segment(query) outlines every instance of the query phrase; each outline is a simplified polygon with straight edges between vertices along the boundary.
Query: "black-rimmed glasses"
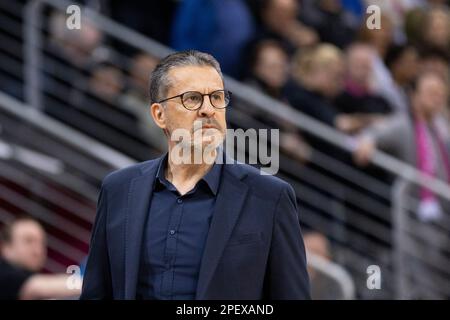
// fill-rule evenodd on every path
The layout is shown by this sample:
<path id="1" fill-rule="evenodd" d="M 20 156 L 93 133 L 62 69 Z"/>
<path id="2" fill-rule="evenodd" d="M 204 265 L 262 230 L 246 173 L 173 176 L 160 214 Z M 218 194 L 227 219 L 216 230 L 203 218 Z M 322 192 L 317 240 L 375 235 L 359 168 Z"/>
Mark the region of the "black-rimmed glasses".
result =
<path id="1" fill-rule="evenodd" d="M 195 91 L 191 91 L 185 92 L 179 95 L 164 99 L 157 103 L 160 103 L 176 98 L 180 97 L 182 104 L 186 109 L 191 110 L 197 110 L 201 108 L 203 104 L 204 100 L 204 96 L 209 96 L 210 102 L 213 107 L 219 109 L 224 109 L 229 105 L 231 97 L 231 92 L 227 90 L 217 90 L 207 94 L 203 94 L 199 92 Z"/>

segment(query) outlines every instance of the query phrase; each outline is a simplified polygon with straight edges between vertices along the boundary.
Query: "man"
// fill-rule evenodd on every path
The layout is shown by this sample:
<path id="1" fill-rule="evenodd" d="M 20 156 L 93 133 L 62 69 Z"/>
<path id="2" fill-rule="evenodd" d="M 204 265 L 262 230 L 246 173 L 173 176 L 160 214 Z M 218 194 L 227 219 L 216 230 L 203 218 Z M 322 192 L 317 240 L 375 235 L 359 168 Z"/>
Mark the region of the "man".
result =
<path id="1" fill-rule="evenodd" d="M 373 123 L 383 120 L 387 114 L 391 112 L 391 107 L 387 101 L 381 96 L 373 92 L 370 84 L 373 70 L 373 51 L 371 47 L 366 44 L 360 43 L 354 43 L 347 48 L 346 53 L 346 65 L 347 69 L 344 90 L 335 100 L 336 106 L 340 113 L 354 116 L 357 124 L 352 129 L 352 133 L 356 133 Z"/>
<path id="2" fill-rule="evenodd" d="M 69 275 L 63 274 L 38 274 L 45 264 L 47 252 L 46 247 L 46 237 L 45 232 L 39 222 L 32 218 L 26 216 L 17 218 L 9 224 L 5 225 L 0 234 L 1 253 L 0 262 L 0 300 L 35 299 L 43 299 L 76 297 L 80 294 L 80 290 L 75 288 L 71 289 L 66 285 Z"/>
<path id="3" fill-rule="evenodd" d="M 355 161 L 360 165 L 367 165 L 377 148 L 379 148 L 414 166 L 419 167 L 419 135 L 422 126 L 425 127 L 426 135 L 425 139 L 420 139 L 430 144 L 431 154 L 440 155 L 433 161 L 437 162 L 436 169 L 436 177 L 446 177 L 450 172 L 446 172 L 446 161 L 448 150 L 439 148 L 441 139 L 444 146 L 447 145 L 448 133 L 448 126 L 444 117 L 444 114 L 448 99 L 448 82 L 437 73 L 432 71 L 428 71 L 420 75 L 417 79 L 410 96 L 411 105 L 410 108 L 410 116 L 401 115 L 397 116 L 393 116 L 386 120 L 375 125 L 364 132 L 360 135 L 354 154 Z"/>
<path id="4" fill-rule="evenodd" d="M 345 61 L 344 56 L 341 50 L 333 45 L 327 44 L 321 44 L 311 49 L 297 52 L 293 59 L 292 79 L 285 85 L 284 92 L 289 103 L 296 109 L 326 124 L 346 133 L 350 133 L 359 127 L 359 118 L 353 115 L 339 113 L 333 101 L 344 90 L 345 70 Z M 316 145 L 329 150 L 329 146 L 322 146 L 323 142 L 316 141 Z"/>
<path id="5" fill-rule="evenodd" d="M 369 162 L 377 148 L 389 153 L 403 161 L 413 166 L 423 174 L 446 182 L 450 182 L 450 170 L 449 127 L 444 115 L 448 100 L 448 82 L 438 73 L 428 71 L 419 76 L 410 95 L 411 105 L 411 115 L 397 115 L 386 121 L 379 123 L 365 132 L 359 139 L 354 153 L 355 161 L 361 165 L 365 165 Z M 415 281 L 408 284 L 408 294 L 411 299 L 435 299 L 448 298 L 450 294 L 449 286 L 436 273 L 435 265 L 446 269 L 450 267 L 448 263 L 442 262 L 450 243 L 448 217 L 450 210 L 450 204 L 448 200 L 432 192 L 424 186 L 417 186 L 413 185 L 408 195 L 419 201 L 408 201 L 409 208 L 415 212 L 416 216 L 404 216 L 405 229 L 410 234 L 414 234 L 415 238 L 405 238 L 414 249 L 414 255 L 406 259 L 405 265 L 411 275 L 420 275 L 420 281 Z M 417 217 L 421 223 L 412 223 Z"/>
<path id="6" fill-rule="evenodd" d="M 414 166 L 423 173 L 446 181 L 450 181 L 450 155 L 448 147 L 449 137 L 449 128 L 444 115 L 448 99 L 448 83 L 439 74 L 429 71 L 419 76 L 414 87 L 411 97 L 411 116 L 400 115 L 393 117 L 370 128 L 359 137 L 354 154 L 355 161 L 360 165 L 367 165 L 377 148 L 381 149 Z M 418 210 L 419 217 L 425 220 L 436 220 L 441 214 L 438 204 L 429 205 L 432 198 L 435 202 L 435 198 L 428 190 L 420 190 L 421 204 Z"/>
<path id="7" fill-rule="evenodd" d="M 177 150 L 181 144 L 187 151 L 210 150 L 210 157 L 217 160 L 223 155 L 218 147 L 224 138 L 226 128 L 225 109 L 229 104 L 230 93 L 224 90 L 224 83 L 219 64 L 212 56 L 196 51 L 186 51 L 170 55 L 161 61 L 153 72 L 150 86 L 151 114 L 155 122 L 168 136 L 168 154 L 161 158 L 145 162 L 113 173 L 106 177 L 102 185 L 83 284 L 82 299 L 277 299 L 306 299 L 310 297 L 305 254 L 294 191 L 288 184 L 275 177 L 260 174 L 258 170 L 243 164 L 219 164 L 227 161 L 208 161 L 206 154 L 199 163 L 188 156 L 186 161 L 180 161 Z M 188 133 L 190 140 L 186 142 L 178 139 L 180 132 Z"/>

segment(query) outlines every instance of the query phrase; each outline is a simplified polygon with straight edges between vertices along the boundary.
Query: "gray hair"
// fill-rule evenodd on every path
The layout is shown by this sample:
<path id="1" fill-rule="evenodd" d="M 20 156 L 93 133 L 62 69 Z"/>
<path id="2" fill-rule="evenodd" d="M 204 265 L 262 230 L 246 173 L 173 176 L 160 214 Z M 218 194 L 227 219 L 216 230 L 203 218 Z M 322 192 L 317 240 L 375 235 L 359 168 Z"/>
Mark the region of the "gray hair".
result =
<path id="1" fill-rule="evenodd" d="M 218 62 L 212 55 L 202 52 L 194 50 L 187 50 L 170 54 L 160 61 L 153 71 L 150 80 L 150 99 L 151 103 L 156 103 L 165 98 L 168 90 L 171 84 L 168 74 L 171 69 L 176 67 L 191 66 L 209 66 L 214 68 L 218 73 L 224 82 L 222 73 Z"/>

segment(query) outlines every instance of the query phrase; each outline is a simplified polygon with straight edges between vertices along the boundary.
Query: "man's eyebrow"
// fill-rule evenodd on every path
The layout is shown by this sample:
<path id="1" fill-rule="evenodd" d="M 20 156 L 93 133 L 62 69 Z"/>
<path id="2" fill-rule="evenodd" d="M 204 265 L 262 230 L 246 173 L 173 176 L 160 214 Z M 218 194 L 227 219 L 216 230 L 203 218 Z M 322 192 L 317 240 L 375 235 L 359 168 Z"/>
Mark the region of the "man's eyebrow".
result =
<path id="1" fill-rule="evenodd" d="M 184 89 L 184 90 L 178 93 L 179 94 L 181 94 L 187 92 L 197 92 L 201 93 L 205 92 L 203 90 L 193 89 Z M 225 88 L 221 87 L 222 88 L 215 89 L 211 89 L 207 91 L 207 93 L 211 93 L 217 91 L 226 90 Z"/>

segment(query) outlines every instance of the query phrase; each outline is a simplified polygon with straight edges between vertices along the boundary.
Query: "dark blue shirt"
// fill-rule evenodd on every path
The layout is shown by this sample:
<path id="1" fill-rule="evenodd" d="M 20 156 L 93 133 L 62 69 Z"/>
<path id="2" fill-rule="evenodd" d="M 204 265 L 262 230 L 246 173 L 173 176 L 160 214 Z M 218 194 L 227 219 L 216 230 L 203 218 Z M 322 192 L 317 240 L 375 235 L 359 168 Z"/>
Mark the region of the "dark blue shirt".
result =
<path id="1" fill-rule="evenodd" d="M 222 165 L 216 163 L 196 185 L 192 190 L 182 196 L 176 189 L 165 177 L 165 171 L 167 163 L 167 155 L 161 163 L 157 171 L 149 213 L 144 233 L 137 292 L 137 299 L 166 299 L 187 300 L 195 298 L 201 261 L 214 209 L 216 196 L 219 187 Z"/>

